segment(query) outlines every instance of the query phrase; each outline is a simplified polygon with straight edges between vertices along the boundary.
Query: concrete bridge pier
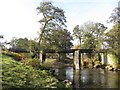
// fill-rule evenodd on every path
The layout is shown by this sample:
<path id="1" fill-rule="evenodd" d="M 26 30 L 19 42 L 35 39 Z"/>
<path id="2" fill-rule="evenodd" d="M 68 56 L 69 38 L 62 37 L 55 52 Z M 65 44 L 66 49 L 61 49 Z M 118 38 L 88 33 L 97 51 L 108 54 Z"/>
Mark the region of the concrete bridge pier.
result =
<path id="1" fill-rule="evenodd" d="M 76 50 L 75 52 L 74 50 L 74 69 L 77 70 L 81 69 L 81 55 L 80 50 Z"/>
<path id="2" fill-rule="evenodd" d="M 41 51 L 39 56 L 40 58 L 40 62 L 43 63 L 44 63 L 44 62 L 46 58 L 46 53 L 42 51 Z"/>
<path id="3" fill-rule="evenodd" d="M 103 53 L 101 54 L 102 60 L 102 64 L 107 64 L 107 53 Z"/>

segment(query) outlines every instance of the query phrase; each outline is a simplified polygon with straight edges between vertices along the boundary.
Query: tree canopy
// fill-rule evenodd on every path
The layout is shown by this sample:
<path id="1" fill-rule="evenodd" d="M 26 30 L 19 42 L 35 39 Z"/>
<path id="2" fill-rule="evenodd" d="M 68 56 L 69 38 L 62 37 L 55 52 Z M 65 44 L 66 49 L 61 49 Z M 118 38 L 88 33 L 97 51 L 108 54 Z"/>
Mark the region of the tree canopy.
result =
<path id="1" fill-rule="evenodd" d="M 100 49 L 103 44 L 103 37 L 105 30 L 106 32 L 107 27 L 106 27 L 102 24 L 101 23 L 97 23 L 90 21 L 86 22 L 82 25 L 80 27 L 79 25 L 75 26 L 74 30 L 73 31 L 73 37 L 77 38 L 78 39 L 79 39 L 81 47 L 79 48 L 90 49 Z"/>
<path id="2" fill-rule="evenodd" d="M 11 41 L 10 44 L 12 49 L 24 49 L 30 52 L 31 56 L 36 54 L 36 50 L 38 49 L 38 43 L 34 40 L 29 40 L 26 38 L 18 38 L 18 39 L 14 37 Z"/>
<path id="3" fill-rule="evenodd" d="M 114 54 L 118 59 L 118 63 L 120 63 L 120 7 L 118 7 L 114 9 L 113 12 L 109 18 L 108 22 L 109 20 L 109 23 L 114 23 L 113 27 L 111 27 L 113 28 L 109 30 L 105 35 L 105 40 L 107 44 L 107 48 L 111 50 L 112 50 L 112 54 Z"/>
<path id="4" fill-rule="evenodd" d="M 120 7 L 116 7 L 113 11 L 113 13 L 111 13 L 111 17 L 110 15 L 108 22 L 116 23 L 120 23 Z"/>
<path id="5" fill-rule="evenodd" d="M 39 7 L 37 7 L 38 13 L 39 14 L 41 14 L 43 18 L 39 21 L 41 24 L 40 32 L 39 36 L 38 40 L 39 38 L 39 48 L 44 49 L 48 48 L 51 49 L 62 49 L 70 47 L 72 45 L 71 40 L 72 38 L 70 34 L 66 28 L 66 18 L 64 14 L 65 12 L 61 9 L 55 6 L 52 6 L 54 5 L 50 2 L 41 2 Z"/>

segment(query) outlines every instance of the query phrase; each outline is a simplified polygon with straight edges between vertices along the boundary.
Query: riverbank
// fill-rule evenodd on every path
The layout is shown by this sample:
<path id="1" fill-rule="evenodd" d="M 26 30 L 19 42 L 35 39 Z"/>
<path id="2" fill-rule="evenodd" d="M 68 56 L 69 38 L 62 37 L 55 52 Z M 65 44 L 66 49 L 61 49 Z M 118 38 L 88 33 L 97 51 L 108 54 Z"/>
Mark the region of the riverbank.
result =
<path id="1" fill-rule="evenodd" d="M 74 64 L 73 59 L 70 59 L 68 58 L 62 61 L 58 61 L 57 59 L 46 59 L 46 60 L 42 65 L 43 67 L 50 68 L 57 68 L 70 67 L 74 67 Z M 102 64 L 98 63 L 100 64 L 96 64 L 92 65 L 92 64 L 86 66 L 84 65 L 81 66 L 81 68 L 87 67 L 88 68 L 94 68 L 99 69 L 97 68 L 105 69 L 111 71 L 120 71 L 120 64 L 116 65 L 118 67 L 114 67 L 110 65 L 106 65 Z"/>
<path id="2" fill-rule="evenodd" d="M 39 69 L 26 65 L 25 65 L 22 63 L 13 59 L 14 58 L 4 55 L 2 55 L 2 60 L 0 62 L 2 65 L 2 87 L 3 89 L 16 88 L 31 88 L 35 89 L 38 88 L 68 88 L 65 83 L 61 82 L 55 77 L 47 70 L 41 70 L 39 67 Z"/>
<path id="3" fill-rule="evenodd" d="M 59 61 L 56 59 L 46 59 L 46 61 L 41 65 L 44 67 L 51 68 L 55 67 L 54 68 L 67 67 L 73 67 L 74 66 L 73 61 L 72 59 L 66 59 L 63 61 Z"/>

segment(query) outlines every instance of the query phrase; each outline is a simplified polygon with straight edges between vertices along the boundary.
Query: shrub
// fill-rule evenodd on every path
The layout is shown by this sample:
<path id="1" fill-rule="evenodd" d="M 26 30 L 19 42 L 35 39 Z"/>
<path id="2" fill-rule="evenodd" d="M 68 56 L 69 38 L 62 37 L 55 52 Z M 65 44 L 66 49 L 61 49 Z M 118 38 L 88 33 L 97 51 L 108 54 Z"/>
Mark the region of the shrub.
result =
<path id="1" fill-rule="evenodd" d="M 31 58 L 31 54 L 29 53 L 21 53 L 22 57 L 25 58 Z"/>
<path id="2" fill-rule="evenodd" d="M 26 65 L 28 64 L 29 59 L 27 58 L 25 58 L 20 61 L 20 62 Z"/>
<path id="3" fill-rule="evenodd" d="M 21 60 L 22 59 L 22 55 L 18 53 L 12 53 L 12 54 L 14 58 L 14 59 Z"/>
<path id="4" fill-rule="evenodd" d="M 19 62 L 25 63 L 23 64 L 28 65 L 34 67 L 40 67 L 40 60 L 36 58 L 32 59 L 33 58 L 28 59 L 30 58 L 25 58 L 23 59 Z"/>
<path id="5" fill-rule="evenodd" d="M 111 61 L 112 59 L 115 64 L 119 64 L 119 58 L 117 57 L 113 54 L 108 54 L 108 55 L 111 59 Z"/>
<path id="6" fill-rule="evenodd" d="M 36 67 L 40 66 L 40 60 L 36 58 L 32 59 L 28 59 L 27 65 L 29 65 L 33 67 Z"/>
<path id="7" fill-rule="evenodd" d="M 2 51 L 2 54 L 12 57 L 16 60 L 21 60 L 22 59 L 22 55 L 21 54 L 8 51 Z"/>
<path id="8" fill-rule="evenodd" d="M 7 54 L 7 51 L 2 51 L 2 54 Z"/>
<path id="9" fill-rule="evenodd" d="M 91 59 L 89 58 L 84 58 L 84 62 L 90 62 Z"/>
<path id="10" fill-rule="evenodd" d="M 42 67 L 51 68 L 54 64 L 52 62 L 46 62 L 40 65 L 44 66 Z"/>
<path id="11" fill-rule="evenodd" d="M 95 61 L 95 63 L 94 61 L 95 65 L 99 65 L 103 64 L 99 61 Z"/>

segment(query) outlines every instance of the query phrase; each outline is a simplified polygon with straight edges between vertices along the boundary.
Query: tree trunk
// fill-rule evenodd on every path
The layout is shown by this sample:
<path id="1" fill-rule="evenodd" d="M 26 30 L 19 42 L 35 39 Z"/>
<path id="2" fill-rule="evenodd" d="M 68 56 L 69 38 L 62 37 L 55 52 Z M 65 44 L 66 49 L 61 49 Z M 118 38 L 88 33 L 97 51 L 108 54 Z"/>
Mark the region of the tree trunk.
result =
<path id="1" fill-rule="evenodd" d="M 41 54 L 40 50 L 41 52 L 41 43 L 43 35 L 45 31 L 46 26 L 48 22 L 45 22 L 45 24 L 43 28 L 42 29 L 41 35 L 38 37 L 40 38 L 38 42 L 38 48 L 39 46 L 38 53 L 38 58 L 40 59 Z M 42 59 L 41 61 L 43 62 Z"/>
<path id="2" fill-rule="evenodd" d="M 81 49 L 81 38 L 79 36 L 79 41 L 80 47 Z"/>

